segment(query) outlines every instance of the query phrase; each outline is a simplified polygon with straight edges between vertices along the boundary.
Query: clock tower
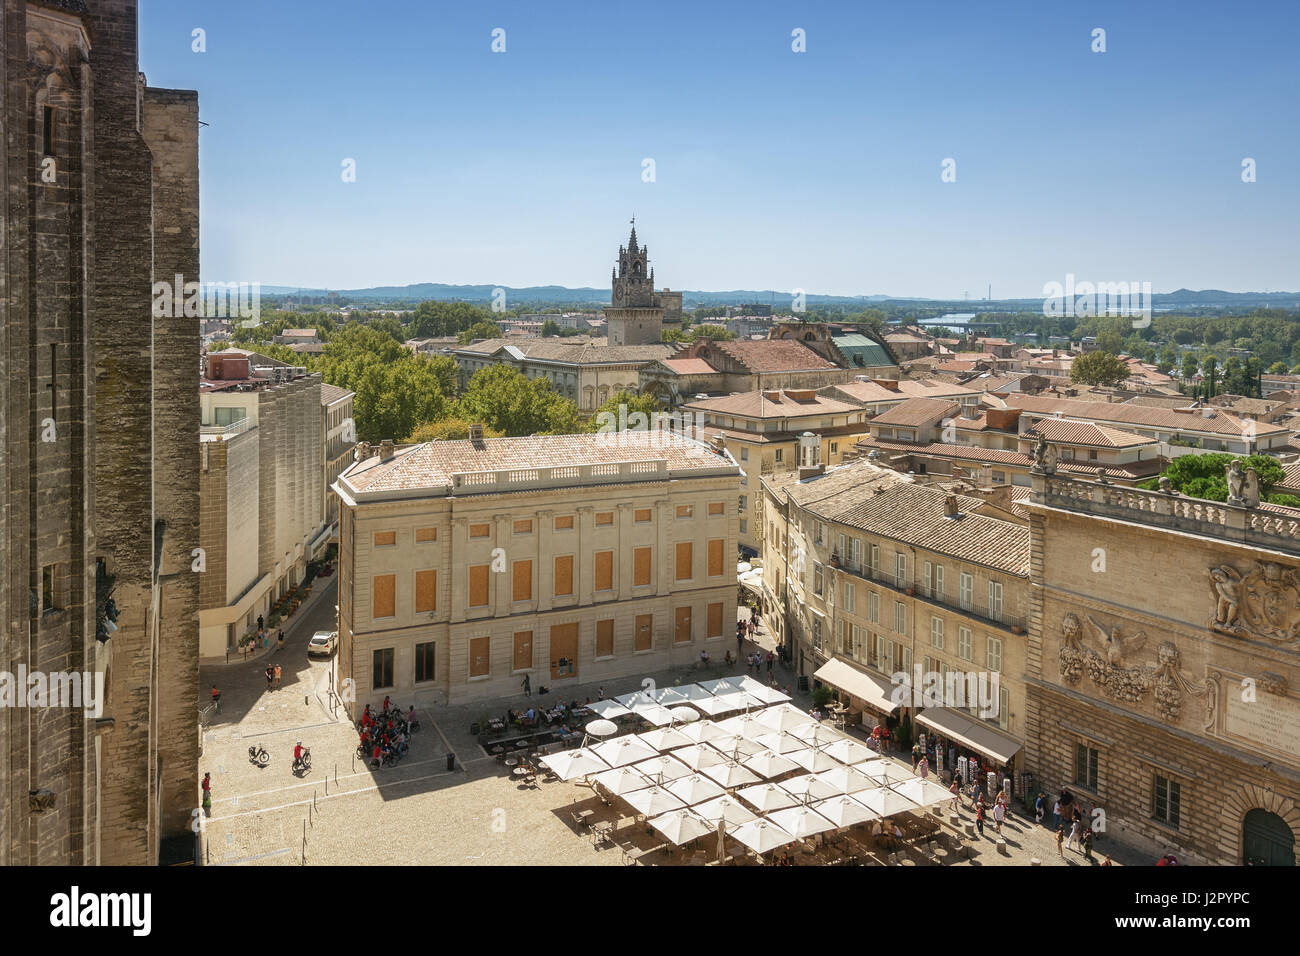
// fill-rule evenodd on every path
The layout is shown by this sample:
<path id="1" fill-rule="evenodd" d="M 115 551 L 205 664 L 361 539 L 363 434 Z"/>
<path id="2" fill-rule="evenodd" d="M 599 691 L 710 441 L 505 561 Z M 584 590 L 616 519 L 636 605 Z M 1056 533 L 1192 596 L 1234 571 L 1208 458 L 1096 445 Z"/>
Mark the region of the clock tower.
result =
<path id="1" fill-rule="evenodd" d="M 627 246 L 619 248 L 618 263 L 612 273 L 612 306 L 604 310 L 607 321 L 609 345 L 660 344 L 664 310 L 659 304 L 654 291 L 654 275 L 648 261 L 648 247 L 639 247 L 633 221 L 630 237 Z"/>

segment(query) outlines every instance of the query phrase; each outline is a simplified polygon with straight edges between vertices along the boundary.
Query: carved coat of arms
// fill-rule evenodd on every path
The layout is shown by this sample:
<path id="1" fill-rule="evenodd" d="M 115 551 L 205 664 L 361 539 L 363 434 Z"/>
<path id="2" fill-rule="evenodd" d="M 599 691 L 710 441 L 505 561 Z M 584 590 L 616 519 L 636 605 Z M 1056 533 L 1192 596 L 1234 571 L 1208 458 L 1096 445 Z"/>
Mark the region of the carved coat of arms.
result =
<path id="1" fill-rule="evenodd" d="M 1232 565 L 1222 565 L 1209 570 L 1216 601 L 1214 617 L 1210 625 L 1215 632 L 1242 637 L 1259 637 L 1278 642 L 1295 642 L 1300 639 L 1300 571 L 1274 562 L 1256 562 L 1255 566 L 1244 575 Z"/>

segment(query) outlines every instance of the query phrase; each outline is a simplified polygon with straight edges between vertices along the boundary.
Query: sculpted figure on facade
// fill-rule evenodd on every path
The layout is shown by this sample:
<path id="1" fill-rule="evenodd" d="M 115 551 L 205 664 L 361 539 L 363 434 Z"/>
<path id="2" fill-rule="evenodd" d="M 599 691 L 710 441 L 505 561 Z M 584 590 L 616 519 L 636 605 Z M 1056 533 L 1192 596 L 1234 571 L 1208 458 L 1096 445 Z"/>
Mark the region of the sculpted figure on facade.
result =
<path id="1" fill-rule="evenodd" d="M 1256 562 L 1254 568 L 1243 574 L 1233 566 L 1225 564 L 1209 570 L 1210 582 L 1215 594 L 1215 611 L 1210 626 L 1213 631 L 1233 636 L 1261 638 L 1281 643 L 1297 643 L 1300 639 L 1300 573 L 1275 562 Z"/>

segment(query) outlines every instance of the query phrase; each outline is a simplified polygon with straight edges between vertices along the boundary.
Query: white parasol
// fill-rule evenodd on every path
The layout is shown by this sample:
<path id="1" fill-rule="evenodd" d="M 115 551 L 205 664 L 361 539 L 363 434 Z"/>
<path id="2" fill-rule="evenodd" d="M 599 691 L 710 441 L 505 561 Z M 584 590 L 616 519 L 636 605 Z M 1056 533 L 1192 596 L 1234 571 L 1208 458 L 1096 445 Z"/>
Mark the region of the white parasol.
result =
<path id="1" fill-rule="evenodd" d="M 624 794 L 623 799 L 641 813 L 647 816 L 654 816 L 682 808 L 685 803 L 662 787 L 653 786 Z"/>
<path id="2" fill-rule="evenodd" d="M 793 842 L 796 838 L 771 821 L 762 819 L 758 819 L 737 827 L 731 832 L 734 838 L 757 853 L 761 854 Z"/>
<path id="3" fill-rule="evenodd" d="M 823 748 L 824 752 L 844 764 L 850 765 L 862 763 L 882 758 L 873 751 L 854 740 L 844 737 L 833 741 Z"/>
<path id="4" fill-rule="evenodd" d="M 751 770 L 744 766 L 733 761 L 729 761 L 723 764 L 703 768 L 702 773 L 728 789 L 759 782 L 761 778 Z"/>
<path id="5" fill-rule="evenodd" d="M 674 756 L 692 769 L 698 771 L 710 766 L 715 766 L 725 763 L 727 759 L 723 754 L 709 746 L 700 744 L 696 744 L 674 750 Z"/>
<path id="6" fill-rule="evenodd" d="M 832 798 L 839 795 L 834 788 L 823 781 L 812 775 L 802 775 L 782 782 L 778 785 L 804 803 Z"/>
<path id="7" fill-rule="evenodd" d="M 590 720 L 584 729 L 587 734 L 600 738 L 609 736 L 618 732 L 618 727 L 611 720 L 600 718 Z"/>
<path id="8" fill-rule="evenodd" d="M 605 761 L 612 767 L 619 767 L 657 756 L 658 752 L 635 736 L 627 736 L 606 741 L 590 748 L 592 752 Z"/>
<path id="9" fill-rule="evenodd" d="M 766 708 L 758 715 L 758 719 L 772 731 L 795 731 L 797 736 L 797 729 L 807 725 L 812 721 L 810 716 L 789 703 Z"/>
<path id="10" fill-rule="evenodd" d="M 901 783 L 893 785 L 891 789 L 922 807 L 934 805 L 952 799 L 952 794 L 944 787 L 928 779 L 915 777 Z"/>
<path id="11" fill-rule="evenodd" d="M 856 792 L 854 798 L 872 811 L 883 817 L 891 816 L 897 813 L 914 811 L 920 809 L 916 803 L 899 793 L 886 787 Z"/>
<path id="12" fill-rule="evenodd" d="M 765 778 L 770 778 L 799 769 L 799 765 L 791 759 L 769 750 L 765 750 L 748 757 L 742 761 L 744 765 Z"/>
<path id="13" fill-rule="evenodd" d="M 705 802 L 723 794 L 724 790 L 713 781 L 700 775 L 693 774 L 673 781 L 667 785 L 667 790 L 687 804 L 693 805 Z"/>
<path id="14" fill-rule="evenodd" d="M 565 781 L 603 771 L 609 769 L 609 764 L 589 749 L 574 749 L 548 755 L 542 758 L 540 762 L 550 768 L 560 779 Z"/>
<path id="15" fill-rule="evenodd" d="M 681 777 L 691 775 L 692 770 L 676 758 L 664 755 L 637 763 L 633 766 L 657 784 L 664 785 Z"/>
<path id="16" fill-rule="evenodd" d="M 633 768 L 625 766 L 621 766 L 597 774 L 593 779 L 612 794 L 619 796 L 623 796 L 636 790 L 644 789 L 652 785 L 652 781 L 639 771 Z"/>
<path id="17" fill-rule="evenodd" d="M 696 806 L 695 810 L 701 817 L 714 823 L 722 819 L 730 829 L 756 819 L 756 815 L 746 808 L 737 800 L 729 796 L 723 795 Z"/>
<path id="18" fill-rule="evenodd" d="M 757 738 L 756 742 L 769 750 L 783 755 L 802 750 L 807 749 L 807 745 L 801 740 L 789 734 L 780 732 L 771 732 Z"/>
<path id="19" fill-rule="evenodd" d="M 797 838 L 802 839 L 837 827 L 833 822 L 805 806 L 798 806 L 772 812 L 767 818 Z"/>
<path id="20" fill-rule="evenodd" d="M 873 788 L 875 784 L 870 778 L 855 768 L 841 765 L 819 773 L 818 778 L 834 787 L 839 794 L 849 794 Z"/>
<path id="21" fill-rule="evenodd" d="M 637 735 L 639 739 L 657 751 L 664 751 L 688 745 L 692 743 L 691 739 L 676 729 L 668 728 L 657 728 Z"/>
<path id="22" fill-rule="evenodd" d="M 799 766 L 813 773 L 817 773 L 842 766 L 838 761 L 828 755 L 824 751 L 809 748 L 786 755 Z"/>
<path id="23" fill-rule="evenodd" d="M 587 709 L 598 716 L 607 719 L 627 715 L 632 712 L 615 700 L 601 700 L 585 705 Z"/>
<path id="24" fill-rule="evenodd" d="M 915 775 L 910 771 L 901 767 L 889 760 L 880 760 L 861 765 L 857 768 L 863 773 L 869 777 L 878 785 L 890 785 L 904 782 L 911 779 L 915 779 Z"/>
<path id="25" fill-rule="evenodd" d="M 787 791 L 775 784 L 769 783 L 764 783 L 736 790 L 736 795 L 760 811 L 765 813 L 775 810 L 798 805 L 798 801 Z"/>
<path id="26" fill-rule="evenodd" d="M 692 811 L 685 808 L 680 808 L 649 819 L 648 823 L 672 843 L 679 846 L 712 832 L 712 826 Z"/>
<path id="27" fill-rule="evenodd" d="M 812 808 L 841 828 L 877 819 L 879 815 L 850 796 L 840 796 L 812 804 Z"/>

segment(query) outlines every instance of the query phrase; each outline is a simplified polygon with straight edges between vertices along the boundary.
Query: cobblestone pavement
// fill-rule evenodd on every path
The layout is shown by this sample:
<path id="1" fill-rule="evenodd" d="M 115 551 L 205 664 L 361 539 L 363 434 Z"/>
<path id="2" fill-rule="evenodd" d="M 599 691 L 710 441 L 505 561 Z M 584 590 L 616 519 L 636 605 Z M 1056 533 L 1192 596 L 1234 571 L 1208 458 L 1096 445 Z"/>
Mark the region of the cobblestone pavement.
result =
<path id="1" fill-rule="evenodd" d="M 354 758 L 356 735 L 348 720 L 331 709 L 327 689 L 331 661 L 306 659 L 306 642 L 315 629 L 333 629 L 334 584 L 286 633 L 286 648 L 262 660 L 202 670 L 205 689 L 215 680 L 223 693 L 222 708 L 205 734 L 201 770 L 213 773 L 213 815 L 205 821 L 205 862 L 210 865 L 393 864 L 472 865 L 624 865 L 644 851 L 643 863 L 679 866 L 687 856 L 659 851 L 660 838 L 635 821 L 620 800 L 607 808 L 590 790 L 576 783 L 541 783 L 535 788 L 515 783 L 469 732 L 482 713 L 528 706 L 524 695 L 418 713 L 423 727 L 413 738 L 410 754 L 396 767 L 373 771 Z M 991 824 L 972 842 L 971 858 L 954 866 L 1025 865 L 1035 856 L 1045 865 L 1091 865 L 1075 850 L 1058 857 L 1053 833 L 1014 813 L 1004 826 L 1008 855 L 997 853 Z M 744 672 L 741 665 L 647 674 L 659 687 Z M 572 816 L 579 809 L 592 809 L 592 820 L 615 824 L 614 841 L 598 846 Z M 301 780 L 290 772 L 292 747 L 299 738 L 312 750 L 314 769 Z M 1110 852 L 1117 864 L 1147 862 L 1105 840 L 1097 846 L 1097 864 Z M 642 677 L 630 677 L 603 685 L 607 698 L 642 688 Z M 263 673 L 267 662 L 282 664 L 283 688 L 268 691 Z M 247 748 L 257 743 L 273 755 L 270 766 L 259 769 L 249 761 Z M 597 697 L 595 684 L 566 691 L 565 697 Z M 777 682 L 794 685 L 793 674 L 778 665 Z M 810 707 L 809 695 L 794 693 L 797 706 Z M 771 639 L 761 631 L 756 644 L 769 649 Z M 456 755 L 456 770 L 446 770 L 448 753 Z M 963 823 L 973 818 L 965 809 Z"/>

